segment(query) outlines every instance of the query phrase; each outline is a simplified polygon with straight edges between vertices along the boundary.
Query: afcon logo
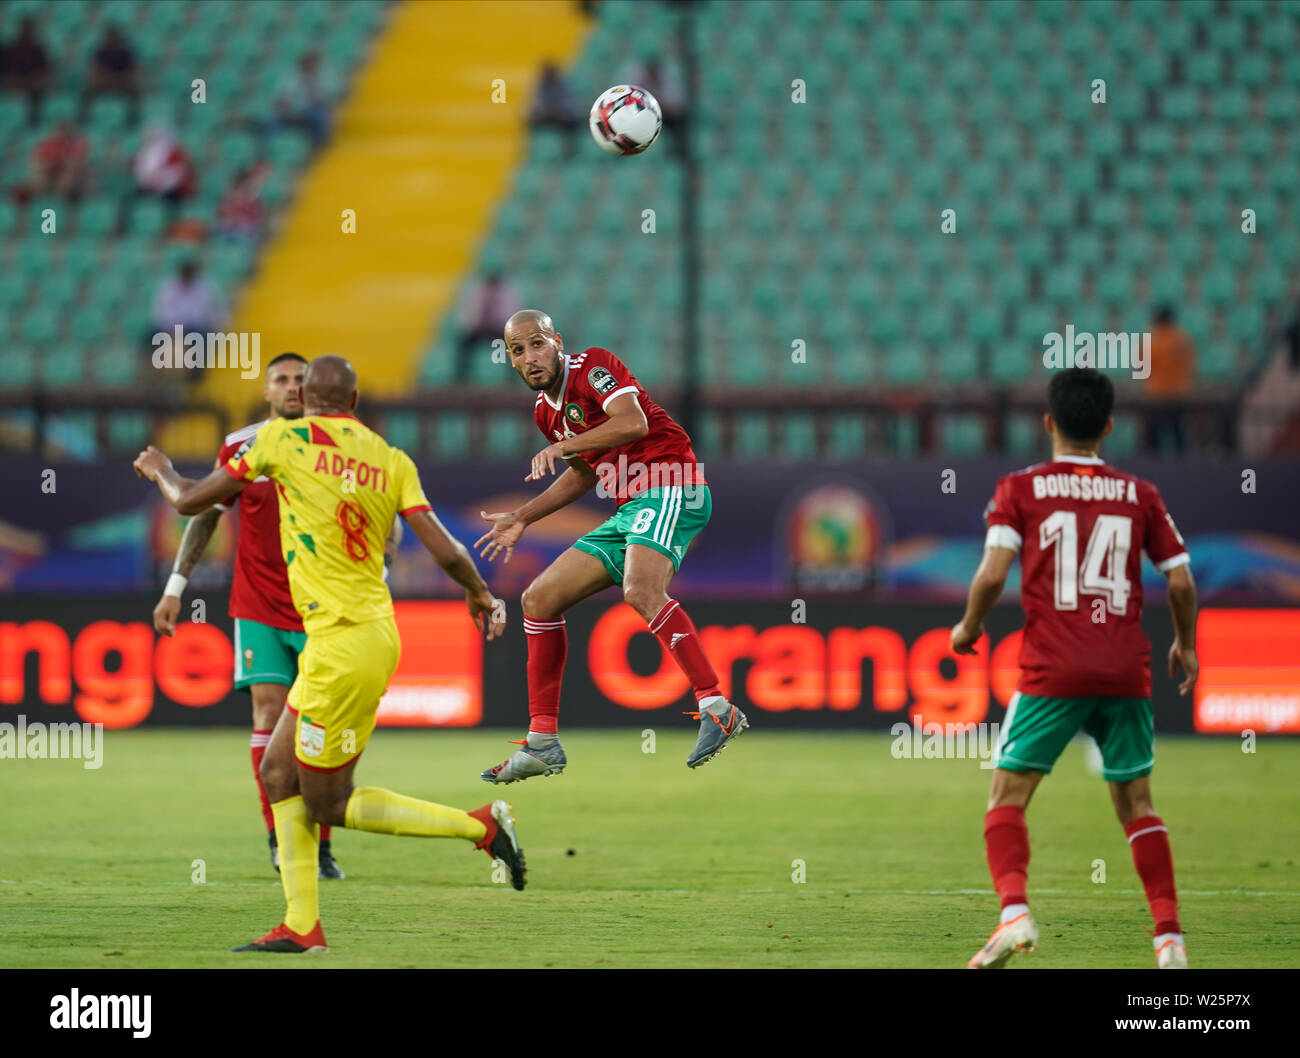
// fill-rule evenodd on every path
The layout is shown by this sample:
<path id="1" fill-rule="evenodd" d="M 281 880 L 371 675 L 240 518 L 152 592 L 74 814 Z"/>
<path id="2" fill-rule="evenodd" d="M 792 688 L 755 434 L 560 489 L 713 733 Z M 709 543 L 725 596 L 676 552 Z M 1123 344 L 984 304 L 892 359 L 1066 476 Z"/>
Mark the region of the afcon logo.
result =
<path id="1" fill-rule="evenodd" d="M 866 586 L 873 580 L 875 564 L 881 548 L 879 520 L 872 504 L 859 488 L 846 484 L 826 484 L 811 489 L 798 498 L 786 521 L 785 536 L 790 578 L 797 587 L 837 591 L 854 591 Z"/>
<path id="2" fill-rule="evenodd" d="M 570 403 L 565 406 L 564 413 L 567 419 L 576 425 L 586 425 L 584 415 L 582 409 L 575 403 Z"/>

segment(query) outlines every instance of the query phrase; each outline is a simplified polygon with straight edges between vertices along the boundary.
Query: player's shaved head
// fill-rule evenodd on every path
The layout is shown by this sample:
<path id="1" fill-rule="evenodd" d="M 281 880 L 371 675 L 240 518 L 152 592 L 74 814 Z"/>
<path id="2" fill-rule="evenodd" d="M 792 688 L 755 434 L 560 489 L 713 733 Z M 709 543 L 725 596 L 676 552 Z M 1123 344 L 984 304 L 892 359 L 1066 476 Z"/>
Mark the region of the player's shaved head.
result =
<path id="1" fill-rule="evenodd" d="M 335 355 L 322 355 L 311 361 L 307 366 L 303 381 L 304 403 L 308 415 L 350 411 L 355 408 L 357 395 L 357 378 L 355 370 L 347 359 Z"/>
<path id="2" fill-rule="evenodd" d="M 514 313 L 507 321 L 505 327 L 505 332 L 508 343 L 511 330 L 521 329 L 525 331 L 539 330 L 548 336 L 552 336 L 556 333 L 552 319 L 545 312 L 535 309 L 523 309 Z"/>

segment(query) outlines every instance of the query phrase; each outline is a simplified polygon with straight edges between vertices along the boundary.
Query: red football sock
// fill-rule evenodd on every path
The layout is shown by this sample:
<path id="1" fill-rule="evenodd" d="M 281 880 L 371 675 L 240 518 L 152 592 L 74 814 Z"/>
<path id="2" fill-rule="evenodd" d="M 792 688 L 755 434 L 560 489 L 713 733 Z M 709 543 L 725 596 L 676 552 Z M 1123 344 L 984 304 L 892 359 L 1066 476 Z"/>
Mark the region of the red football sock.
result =
<path id="1" fill-rule="evenodd" d="M 699 642 L 698 633 L 692 621 L 676 600 L 670 599 L 649 624 L 649 628 L 690 680 L 697 702 L 704 698 L 720 694 L 718 676 Z"/>
<path id="2" fill-rule="evenodd" d="M 262 812 L 268 833 L 274 833 L 274 822 L 269 799 L 263 785 L 260 775 L 260 767 L 266 748 L 271 736 L 271 732 L 254 729 L 250 740 L 252 767 L 259 794 Z"/>
<path id="3" fill-rule="evenodd" d="M 538 733 L 557 733 L 559 701 L 563 673 L 567 652 L 567 637 L 564 618 L 548 620 L 535 620 L 525 617 L 523 622 L 528 644 L 527 672 L 530 718 L 529 730 Z"/>
<path id="4" fill-rule="evenodd" d="M 1172 855 L 1166 827 L 1157 815 L 1149 815 L 1132 821 L 1124 827 L 1131 849 L 1137 871 L 1142 881 L 1155 925 L 1155 935 L 1180 932 Z"/>
<path id="5" fill-rule="evenodd" d="M 1028 903 L 1026 893 L 1027 871 L 1030 854 L 1028 834 L 1023 807 L 1005 804 L 990 810 L 986 814 L 984 831 L 987 857 L 994 884 L 1004 908 L 1010 905 Z"/>

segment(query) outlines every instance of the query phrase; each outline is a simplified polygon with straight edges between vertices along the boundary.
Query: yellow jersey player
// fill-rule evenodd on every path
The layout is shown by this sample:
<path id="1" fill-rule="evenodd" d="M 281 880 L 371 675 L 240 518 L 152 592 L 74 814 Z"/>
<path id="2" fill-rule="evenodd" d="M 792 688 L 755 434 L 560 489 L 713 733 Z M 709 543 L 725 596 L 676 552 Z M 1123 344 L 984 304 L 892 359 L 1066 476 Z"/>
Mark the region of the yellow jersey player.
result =
<path id="1" fill-rule="evenodd" d="M 291 593 L 307 637 L 296 676 L 262 762 L 262 778 L 272 804 L 287 908 L 284 921 L 262 939 L 235 949 L 292 953 L 327 950 L 318 912 L 318 827 L 325 824 L 387 834 L 467 839 L 507 866 L 515 889 L 525 887 L 525 863 L 507 803 L 498 799 L 470 812 L 372 787 L 354 787 L 351 776 L 373 730 L 378 703 L 398 662 L 401 648 L 390 595 L 382 577 L 384 540 L 398 512 L 441 567 L 465 589 L 470 616 L 489 640 L 498 638 L 505 626 L 504 603 L 492 596 L 466 548 L 448 534 L 429 506 L 412 460 L 356 419 L 357 381 L 352 365 L 338 356 L 321 356 L 308 365 L 303 382 L 303 417 L 268 423 L 222 466 L 200 481 L 181 478 L 165 454 L 150 446 L 134 462 L 136 473 L 157 483 L 164 497 L 182 514 L 192 515 L 227 499 L 263 474 L 274 482 L 279 496 L 281 540 Z"/>

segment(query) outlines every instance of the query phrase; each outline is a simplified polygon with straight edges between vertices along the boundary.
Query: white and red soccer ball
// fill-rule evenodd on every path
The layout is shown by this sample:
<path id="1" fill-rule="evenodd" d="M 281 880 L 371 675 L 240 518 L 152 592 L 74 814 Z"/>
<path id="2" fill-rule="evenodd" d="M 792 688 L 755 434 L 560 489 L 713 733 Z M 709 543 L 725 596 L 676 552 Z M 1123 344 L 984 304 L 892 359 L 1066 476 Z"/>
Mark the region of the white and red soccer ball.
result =
<path id="1" fill-rule="evenodd" d="M 631 85 L 617 85 L 608 89 L 597 98 L 590 111 L 589 126 L 593 137 L 602 150 L 615 155 L 630 155 L 642 153 L 655 142 L 662 128 L 662 115 L 658 101 L 645 89 Z"/>

